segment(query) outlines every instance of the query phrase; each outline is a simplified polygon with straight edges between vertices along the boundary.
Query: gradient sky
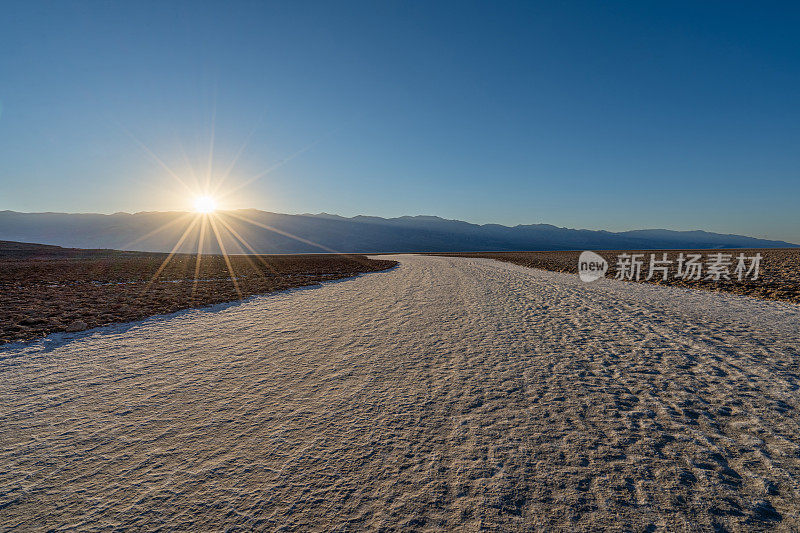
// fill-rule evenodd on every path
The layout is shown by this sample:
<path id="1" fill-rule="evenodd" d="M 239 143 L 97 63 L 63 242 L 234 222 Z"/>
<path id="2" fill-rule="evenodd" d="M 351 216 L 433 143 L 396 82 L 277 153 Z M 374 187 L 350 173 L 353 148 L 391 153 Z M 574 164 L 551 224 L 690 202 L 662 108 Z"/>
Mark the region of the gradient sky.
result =
<path id="1" fill-rule="evenodd" d="M 226 191 L 271 167 L 272 171 L 227 196 L 223 207 L 251 207 L 287 213 L 322 212 L 387 216 L 430 214 L 482 223 L 514 224 L 543 222 L 570 227 L 617 230 L 640 228 L 701 229 L 800 242 L 800 10 L 789 3 L 677 2 L 349 2 L 209 3 L 196 2 L 6 2 L 0 25 L 0 208 L 22 211 L 111 212 L 187 209 L 193 199 L 146 150 L 150 150 L 183 180 L 206 175 L 213 141 L 212 174 L 217 181 L 243 145 L 247 145 L 224 187 Z"/>

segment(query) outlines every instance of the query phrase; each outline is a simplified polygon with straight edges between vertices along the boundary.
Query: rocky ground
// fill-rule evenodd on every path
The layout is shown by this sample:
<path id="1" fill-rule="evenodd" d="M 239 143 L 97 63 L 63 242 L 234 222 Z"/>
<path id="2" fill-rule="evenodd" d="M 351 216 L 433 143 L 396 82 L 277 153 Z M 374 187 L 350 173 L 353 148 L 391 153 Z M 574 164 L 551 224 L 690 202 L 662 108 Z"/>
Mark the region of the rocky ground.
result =
<path id="1" fill-rule="evenodd" d="M 360 255 L 313 254 L 309 255 L 230 256 L 230 265 L 236 284 L 232 280 L 228 265 L 222 256 L 204 256 L 198 266 L 194 255 L 175 255 L 161 271 L 168 254 L 70 249 L 5 241 L 0 243 L 0 343 L 29 340 L 56 332 L 77 331 L 118 322 L 132 321 L 155 315 L 231 301 L 257 294 L 316 284 L 322 282 L 390 268 L 397 263 L 387 260 L 372 260 Z"/>
<path id="2" fill-rule="evenodd" d="M 685 250 L 630 250 L 596 251 L 609 262 L 609 270 L 605 277 L 614 277 L 616 272 L 615 265 L 620 254 L 644 254 L 641 282 L 648 282 L 664 285 L 735 293 L 767 299 L 800 303 L 800 247 L 780 249 Z M 670 278 L 665 281 L 660 278 L 658 271 L 651 281 L 644 279 L 648 274 L 650 254 L 655 254 L 657 260 L 663 259 L 663 253 L 667 253 L 667 259 L 673 262 L 673 273 L 678 254 L 702 254 L 704 262 L 708 254 L 715 254 L 719 252 L 733 255 L 732 274 L 735 267 L 737 256 L 743 252 L 748 258 L 759 252 L 762 256 L 758 280 L 745 279 L 739 282 L 733 275 L 731 280 L 689 280 Z M 533 251 L 529 252 L 487 252 L 435 254 L 437 255 L 458 257 L 489 258 L 529 267 L 560 272 L 577 273 L 579 251 Z"/>

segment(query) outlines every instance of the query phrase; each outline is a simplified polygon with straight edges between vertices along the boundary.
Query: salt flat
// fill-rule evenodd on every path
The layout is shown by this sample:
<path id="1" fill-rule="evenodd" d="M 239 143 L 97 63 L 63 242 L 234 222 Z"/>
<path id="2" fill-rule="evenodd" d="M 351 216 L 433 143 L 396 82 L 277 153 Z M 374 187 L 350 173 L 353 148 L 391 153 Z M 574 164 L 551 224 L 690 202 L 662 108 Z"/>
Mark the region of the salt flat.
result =
<path id="1" fill-rule="evenodd" d="M 402 256 L 397 268 L 315 288 L 268 295 L 220 309 L 193 311 L 0 350 L 0 529 L 106 529 L 425 530 L 707 530 L 800 529 L 800 306 L 730 295 L 605 280 L 585 285 L 577 277 L 480 259 Z"/>

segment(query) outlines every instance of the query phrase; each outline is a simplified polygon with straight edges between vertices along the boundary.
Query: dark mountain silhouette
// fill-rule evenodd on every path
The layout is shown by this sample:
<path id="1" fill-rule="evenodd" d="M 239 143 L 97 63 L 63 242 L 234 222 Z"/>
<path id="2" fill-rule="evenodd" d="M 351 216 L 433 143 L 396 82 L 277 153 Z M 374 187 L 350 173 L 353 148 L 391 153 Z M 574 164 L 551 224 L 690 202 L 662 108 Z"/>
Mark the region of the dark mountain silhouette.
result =
<path id="1" fill-rule="evenodd" d="M 369 216 L 343 217 L 324 213 L 318 214 L 288 215 L 250 209 L 216 213 L 204 232 L 203 247 L 206 253 L 220 252 L 217 233 L 228 253 L 308 253 L 332 251 L 349 252 L 412 252 L 609 249 L 724 248 L 752 248 L 797 247 L 791 243 L 700 231 L 675 231 L 659 229 L 618 232 L 568 229 L 546 224 L 521 225 L 510 227 L 494 224 L 479 225 L 431 216 L 409 216 L 387 219 Z M 154 212 L 101 214 L 28 213 L 1 211 L 0 216 L 0 239 L 48 244 L 68 247 L 152 251 L 171 251 L 187 228 L 194 224 L 177 249 L 183 252 L 196 252 L 201 233 L 201 218 L 194 213 L 174 212 Z"/>

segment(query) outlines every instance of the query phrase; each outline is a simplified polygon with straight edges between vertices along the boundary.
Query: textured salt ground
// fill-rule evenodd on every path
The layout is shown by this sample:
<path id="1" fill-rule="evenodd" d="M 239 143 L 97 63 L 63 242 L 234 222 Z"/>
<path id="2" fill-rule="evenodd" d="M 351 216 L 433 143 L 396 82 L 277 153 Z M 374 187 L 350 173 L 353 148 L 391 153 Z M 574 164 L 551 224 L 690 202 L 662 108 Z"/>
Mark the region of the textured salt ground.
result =
<path id="1" fill-rule="evenodd" d="M 605 280 L 587 286 L 572 275 L 534 270 L 484 259 L 402 256 L 398 268 L 316 288 L 257 297 L 213 312 L 196 311 L 0 350 L 0 529 L 113 529 L 456 530 L 747 530 L 800 528 L 799 306 L 730 295 Z"/>

